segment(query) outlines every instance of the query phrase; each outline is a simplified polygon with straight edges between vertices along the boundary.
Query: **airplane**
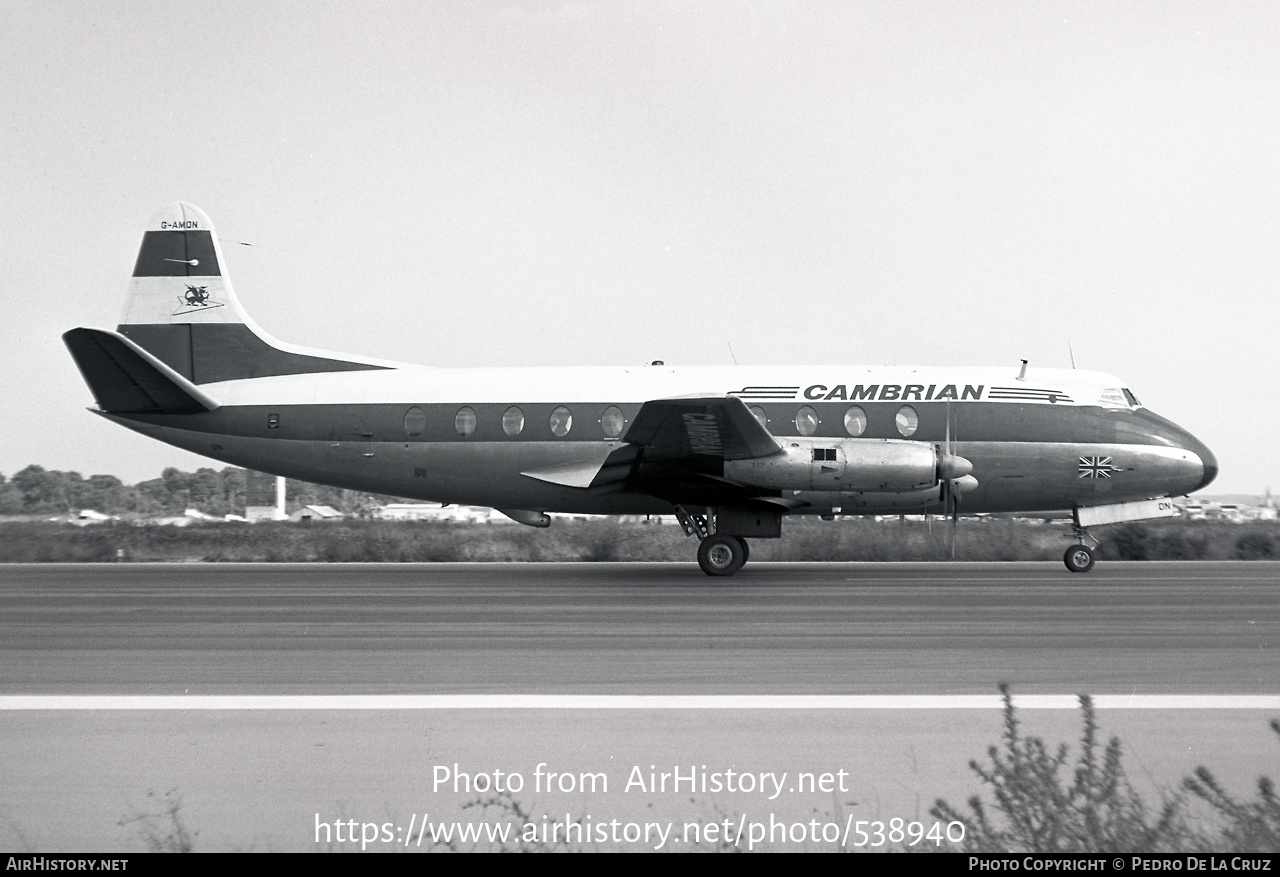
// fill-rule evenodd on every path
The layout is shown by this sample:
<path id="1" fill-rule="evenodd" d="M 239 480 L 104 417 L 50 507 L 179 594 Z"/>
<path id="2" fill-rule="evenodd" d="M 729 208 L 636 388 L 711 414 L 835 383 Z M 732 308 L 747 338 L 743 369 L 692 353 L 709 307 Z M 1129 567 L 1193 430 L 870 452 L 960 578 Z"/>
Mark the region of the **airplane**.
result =
<path id="1" fill-rule="evenodd" d="M 62 336 L 96 401 L 95 414 L 150 437 L 223 462 L 301 480 L 421 500 L 487 506 L 531 527 L 549 527 L 551 513 L 676 515 L 686 534 L 698 537 L 698 565 L 710 576 L 734 575 L 749 559 L 749 539 L 780 538 L 783 519 L 796 515 L 945 514 L 955 523 L 958 513 L 1068 511 L 1074 540 L 1063 556 L 1068 570 L 1087 573 L 1096 561 L 1094 525 L 1176 515 L 1171 499 L 1208 486 L 1219 470 L 1211 450 L 1181 427 L 1147 410 L 1122 380 L 1086 370 L 1020 367 L 766 366 L 672 367 L 660 362 L 631 367 L 436 368 L 299 347 L 273 338 L 248 316 L 233 291 L 220 242 L 206 214 L 180 201 L 157 210 L 145 231 L 117 330 L 75 328 Z"/>

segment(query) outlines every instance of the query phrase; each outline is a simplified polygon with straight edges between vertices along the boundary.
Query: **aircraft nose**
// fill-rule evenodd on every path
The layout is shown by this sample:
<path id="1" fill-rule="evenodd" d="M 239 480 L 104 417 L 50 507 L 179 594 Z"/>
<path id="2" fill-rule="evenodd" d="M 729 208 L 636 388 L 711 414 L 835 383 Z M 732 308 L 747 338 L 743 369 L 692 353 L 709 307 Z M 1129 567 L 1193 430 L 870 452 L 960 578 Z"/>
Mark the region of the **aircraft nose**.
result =
<path id="1" fill-rule="evenodd" d="M 1203 465 L 1204 473 L 1203 478 L 1196 490 L 1202 489 L 1211 483 L 1217 476 L 1219 469 L 1216 458 L 1208 448 L 1201 443 L 1199 449 L 1193 449 L 1201 459 Z"/>
<path id="2" fill-rule="evenodd" d="M 1146 431 L 1161 444 L 1181 452 L 1175 479 L 1167 487 L 1174 495 L 1187 494 L 1202 489 L 1215 480 L 1219 469 L 1217 458 L 1207 446 L 1188 431 L 1170 420 L 1144 409 L 1137 413 L 1142 430 Z"/>
<path id="3" fill-rule="evenodd" d="M 1187 492 L 1192 492 L 1202 489 L 1214 481 L 1219 471 L 1218 462 L 1214 454 L 1206 445 L 1184 430 L 1180 430 L 1182 439 L 1181 446 L 1198 457 L 1202 466 L 1202 474 L 1199 483 Z"/>

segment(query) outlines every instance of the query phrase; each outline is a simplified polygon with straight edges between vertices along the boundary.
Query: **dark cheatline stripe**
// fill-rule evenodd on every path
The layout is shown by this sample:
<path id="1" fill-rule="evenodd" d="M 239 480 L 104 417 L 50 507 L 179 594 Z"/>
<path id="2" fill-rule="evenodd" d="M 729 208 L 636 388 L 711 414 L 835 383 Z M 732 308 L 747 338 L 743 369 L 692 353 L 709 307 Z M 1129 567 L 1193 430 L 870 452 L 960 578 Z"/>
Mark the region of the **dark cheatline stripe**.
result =
<path id="1" fill-rule="evenodd" d="M 213 243 L 211 232 L 202 230 L 185 231 L 149 231 L 145 233 L 133 274 L 134 277 L 179 276 L 220 276 L 220 269 Z M 189 260 L 196 260 L 198 264 L 192 266 Z"/>
<path id="2" fill-rule="evenodd" d="M 361 426 L 354 433 L 372 432 L 377 441 L 479 443 L 502 443 L 598 440 L 605 438 L 597 420 L 608 405 L 617 405 L 634 425 L 642 405 L 615 399 L 568 403 L 575 419 L 570 434 L 562 439 L 551 432 L 548 419 L 558 402 L 524 403 L 514 398 L 490 403 L 461 400 L 434 403 L 420 399 L 393 403 L 320 403 L 225 406 L 208 415 L 197 415 L 186 428 L 235 436 L 269 436 L 283 439 L 315 441 L 329 439 L 339 418 L 357 418 Z M 953 406 L 952 429 L 959 429 L 961 445 L 971 442 L 1058 442 L 1078 444 L 1105 443 L 1187 447 L 1209 461 L 1208 451 L 1177 425 L 1143 410 L 1128 413 L 1033 404 L 995 403 L 970 403 L 960 425 Z M 901 438 L 894 424 L 895 403 L 867 403 L 869 425 L 864 439 Z M 921 425 L 915 439 L 942 443 L 946 428 L 946 404 L 922 403 L 919 407 Z M 507 436 L 502 428 L 502 415 L 511 404 L 519 404 L 525 415 L 525 427 L 518 436 Z M 794 405 L 765 403 L 781 439 L 794 435 L 794 428 L 777 415 L 794 413 Z M 456 414 L 464 404 L 476 411 L 476 430 L 464 438 L 456 430 Z M 420 408 L 427 422 L 410 434 L 403 425 L 409 407 Z M 838 408 L 822 409 L 820 430 L 839 420 Z M 1114 426 L 1117 419 L 1127 420 L 1127 429 L 1120 433 Z M 268 428 L 269 415 L 277 414 L 277 427 Z M 847 437 L 833 434 L 831 440 Z"/>
<path id="3" fill-rule="evenodd" d="M 239 379 L 285 375 L 369 370 L 379 370 L 386 367 L 288 352 L 270 346 L 247 326 L 241 323 L 219 324 L 121 325 L 116 330 L 196 384 Z"/>

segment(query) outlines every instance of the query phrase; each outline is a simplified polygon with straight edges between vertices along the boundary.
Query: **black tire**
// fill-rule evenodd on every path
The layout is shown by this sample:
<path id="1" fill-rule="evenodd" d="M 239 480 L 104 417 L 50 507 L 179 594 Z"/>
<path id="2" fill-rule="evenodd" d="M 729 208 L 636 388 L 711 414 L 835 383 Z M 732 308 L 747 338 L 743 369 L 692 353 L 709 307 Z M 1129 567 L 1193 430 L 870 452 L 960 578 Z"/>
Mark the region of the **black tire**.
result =
<path id="1" fill-rule="evenodd" d="M 717 534 L 708 537 L 701 542 L 698 551 L 698 561 L 703 572 L 710 576 L 729 576 L 737 572 L 745 561 L 745 553 L 743 543 L 736 537 Z"/>
<path id="2" fill-rule="evenodd" d="M 743 552 L 743 565 L 750 560 L 750 547 L 745 538 L 741 537 L 736 537 L 742 546 Z"/>
<path id="3" fill-rule="evenodd" d="M 1077 573 L 1085 573 L 1090 571 L 1095 564 L 1095 553 L 1087 546 L 1080 544 L 1071 546 L 1064 555 L 1064 562 L 1068 570 Z"/>

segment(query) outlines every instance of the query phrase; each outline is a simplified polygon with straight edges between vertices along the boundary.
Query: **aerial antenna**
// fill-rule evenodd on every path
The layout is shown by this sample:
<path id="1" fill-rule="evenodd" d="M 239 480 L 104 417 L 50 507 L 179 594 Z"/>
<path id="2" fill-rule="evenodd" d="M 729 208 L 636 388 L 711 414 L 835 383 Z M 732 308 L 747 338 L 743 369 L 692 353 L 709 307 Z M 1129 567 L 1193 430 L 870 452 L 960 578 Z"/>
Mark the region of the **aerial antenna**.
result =
<path id="1" fill-rule="evenodd" d="M 1026 373 L 1028 364 L 1028 360 L 1022 358 L 1021 363 L 1021 368 L 1019 373 L 1016 379 L 1022 381 L 1020 380 L 1025 380 Z"/>
<path id="2" fill-rule="evenodd" d="M 733 351 L 731 344 L 726 340 L 726 345 L 728 346 L 731 357 L 735 365 L 739 364 L 736 359 L 736 356 Z"/>
<path id="3" fill-rule="evenodd" d="M 1070 339 L 1068 339 L 1068 345 L 1071 364 L 1072 370 L 1076 369 L 1076 364 L 1074 359 L 1074 355 Z"/>

